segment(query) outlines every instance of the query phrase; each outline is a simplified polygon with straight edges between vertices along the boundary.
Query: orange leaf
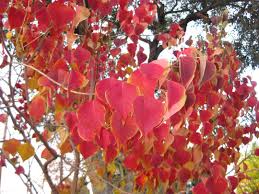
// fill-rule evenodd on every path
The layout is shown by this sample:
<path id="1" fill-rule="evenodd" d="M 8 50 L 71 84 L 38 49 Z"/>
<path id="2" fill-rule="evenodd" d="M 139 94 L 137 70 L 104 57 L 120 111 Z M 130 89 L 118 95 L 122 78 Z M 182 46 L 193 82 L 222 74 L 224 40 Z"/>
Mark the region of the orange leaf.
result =
<path id="1" fill-rule="evenodd" d="M 17 150 L 20 145 L 20 141 L 19 141 L 15 139 L 11 139 L 4 141 L 3 146 L 3 150 L 13 155 L 15 155 L 17 152 Z"/>
<path id="2" fill-rule="evenodd" d="M 43 158 L 47 160 L 51 159 L 53 157 L 49 150 L 46 148 L 42 151 L 41 156 L 41 158 Z"/>
<path id="3" fill-rule="evenodd" d="M 199 63 L 200 78 L 199 82 L 200 84 L 202 80 L 205 72 L 206 67 L 207 55 L 202 54 L 201 56 L 200 54 L 200 65 Z"/>
<path id="4" fill-rule="evenodd" d="M 60 151 L 62 155 L 66 154 L 67 153 L 72 152 L 73 149 L 69 140 L 71 138 L 67 137 L 65 140 L 65 141 L 60 144 Z"/>
<path id="5" fill-rule="evenodd" d="M 194 146 L 193 149 L 193 161 L 195 164 L 199 164 L 201 161 L 203 157 L 203 153 L 201 149 L 202 148 L 198 146 Z"/>
<path id="6" fill-rule="evenodd" d="M 28 110 L 30 115 L 35 122 L 39 122 L 42 118 L 44 114 L 46 111 L 46 102 L 44 97 L 39 95 L 39 96 L 34 97 L 32 101 L 29 105 Z"/>
<path id="7" fill-rule="evenodd" d="M 206 82 L 210 80 L 215 74 L 216 72 L 216 68 L 215 64 L 211 63 L 213 62 L 208 61 L 207 60 L 206 65 L 204 72 L 204 76 L 199 79 L 201 79 L 200 83 L 201 85 Z"/>
<path id="8" fill-rule="evenodd" d="M 77 27 L 77 26 L 81 21 L 85 20 L 90 16 L 90 12 L 89 9 L 83 6 L 76 6 L 76 13 L 75 17 L 73 21 L 73 26 Z"/>
<path id="9" fill-rule="evenodd" d="M 149 96 L 153 96 L 154 94 L 155 89 L 157 81 L 156 79 L 151 79 L 153 78 L 149 77 L 138 69 L 132 73 L 128 79 L 128 83 L 130 83 L 138 87 L 138 92 L 142 95 Z"/>

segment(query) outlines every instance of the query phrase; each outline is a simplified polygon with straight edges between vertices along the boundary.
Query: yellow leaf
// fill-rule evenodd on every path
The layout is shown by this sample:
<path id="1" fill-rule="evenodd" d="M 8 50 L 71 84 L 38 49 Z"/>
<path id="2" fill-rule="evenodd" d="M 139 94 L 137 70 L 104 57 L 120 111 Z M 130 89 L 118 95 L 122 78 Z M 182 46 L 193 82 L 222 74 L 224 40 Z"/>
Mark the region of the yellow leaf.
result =
<path id="1" fill-rule="evenodd" d="M 38 87 L 38 78 L 32 78 L 28 80 L 28 85 L 30 89 L 37 89 Z"/>
<path id="2" fill-rule="evenodd" d="M 112 175 L 115 173 L 116 169 L 116 165 L 113 163 L 109 163 L 107 166 L 107 172 L 108 172 Z"/>
<path id="3" fill-rule="evenodd" d="M 6 37 L 9 41 L 12 37 L 12 32 L 10 31 L 9 30 L 6 34 Z"/>
<path id="4" fill-rule="evenodd" d="M 185 168 L 191 171 L 192 171 L 194 167 L 194 163 L 190 161 L 184 164 L 184 166 Z"/>
<path id="5" fill-rule="evenodd" d="M 17 150 L 21 157 L 23 161 L 27 160 L 28 159 L 34 155 L 35 153 L 34 147 L 28 142 L 27 143 L 21 144 L 18 148 L 18 150 Z"/>
<path id="6" fill-rule="evenodd" d="M 118 189 L 114 189 L 113 192 L 113 194 L 120 194 L 121 193 Z"/>

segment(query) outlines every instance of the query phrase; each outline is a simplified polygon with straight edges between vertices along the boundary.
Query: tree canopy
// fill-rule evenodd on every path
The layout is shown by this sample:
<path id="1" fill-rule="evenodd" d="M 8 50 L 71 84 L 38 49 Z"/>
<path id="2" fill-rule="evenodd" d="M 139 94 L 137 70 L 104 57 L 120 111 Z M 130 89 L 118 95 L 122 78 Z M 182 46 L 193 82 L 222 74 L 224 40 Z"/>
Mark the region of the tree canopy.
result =
<path id="1" fill-rule="evenodd" d="M 240 78 L 238 72 L 242 66 L 238 57 L 242 49 L 237 52 L 230 42 L 225 41 L 227 21 L 238 22 L 238 18 L 247 17 L 252 23 L 255 12 L 253 1 L 210 1 L 92 0 L 63 0 L 51 1 L 29 0 L 1 0 L 0 5 L 0 25 L 2 61 L 0 79 L 0 122 L 4 125 L 0 156 L 0 168 L 10 164 L 31 193 L 41 193 L 40 187 L 33 182 L 27 161 L 33 161 L 37 163 L 52 193 L 86 193 L 90 183 L 94 193 L 178 193 L 191 191 L 195 194 L 211 193 L 213 194 L 234 192 L 239 182 L 246 178 L 245 172 L 239 167 L 240 147 L 258 138 L 259 105 L 255 90 L 256 84 L 250 76 Z M 191 40 L 183 41 L 187 23 L 198 20 L 207 22 L 206 37 L 195 42 Z M 175 47 L 174 51 L 168 58 L 158 59 L 159 53 L 167 47 Z M 219 10 L 227 6 L 240 10 L 225 10 L 217 16 Z M 234 166 L 234 174 L 226 174 L 230 165 Z M 244 16 L 240 14 L 243 7 L 249 14 Z M 144 43 L 149 45 L 149 54 L 146 47 Z M 255 61 L 251 54 L 250 61 Z M 254 51 L 245 49 L 246 53 Z M 244 27 L 239 26 L 242 32 Z M 258 149 L 255 155 L 259 156 Z"/>

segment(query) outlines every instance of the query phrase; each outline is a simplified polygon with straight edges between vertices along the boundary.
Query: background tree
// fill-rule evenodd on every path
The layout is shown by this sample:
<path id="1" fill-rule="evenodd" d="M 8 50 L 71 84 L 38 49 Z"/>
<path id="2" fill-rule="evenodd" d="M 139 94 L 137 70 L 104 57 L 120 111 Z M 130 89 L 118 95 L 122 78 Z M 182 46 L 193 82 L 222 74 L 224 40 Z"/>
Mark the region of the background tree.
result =
<path id="1" fill-rule="evenodd" d="M 207 12 L 227 5 L 218 1 L 198 3 L 193 2 L 191 7 L 184 2 L 177 2 L 170 8 L 171 3 L 143 0 L 139 1 L 121 0 L 56 1 L 22 0 L 13 1 L 5 0 L 0 2 L 2 55 L 0 96 L 2 113 L 0 119 L 5 126 L 1 151 L 1 167 L 7 163 L 11 165 L 31 193 L 37 193 L 40 189 L 31 177 L 31 170 L 25 162 L 33 161 L 37 163 L 52 193 L 84 193 L 91 182 L 94 193 L 177 193 L 191 190 L 195 193 L 218 193 L 231 192 L 236 188 L 234 183 L 241 181 L 245 174 L 236 169 L 235 176 L 226 177 L 227 167 L 231 164 L 237 165 L 241 145 L 249 143 L 254 136 L 258 137 L 259 104 L 256 97 L 255 89 L 256 83 L 249 77 L 240 79 L 238 75 L 239 63 L 236 52 L 229 42 L 224 41 L 228 15 L 226 11 L 220 16 L 209 18 Z M 188 23 L 200 19 L 208 22 L 206 40 L 199 40 L 196 45 L 189 41 L 183 43 L 184 31 Z M 173 46 L 181 46 L 169 58 L 174 54 L 175 60 L 163 59 L 154 61 L 162 50 Z M 147 56 L 143 41 L 149 45 L 150 52 Z M 242 124 L 241 120 L 248 117 L 252 118 L 247 122 Z M 172 23 L 174 12 L 178 23 Z M 183 19 L 183 9 L 188 9 Z"/>
<path id="2" fill-rule="evenodd" d="M 245 179 L 242 180 L 239 184 L 237 188 L 237 192 L 240 193 L 257 193 L 259 190 L 259 184 L 258 186 L 259 180 L 258 174 L 259 168 L 259 153 L 255 153 L 259 151 L 259 150 L 256 146 L 258 145 L 254 144 L 253 143 L 252 149 L 246 153 L 240 158 L 241 164 L 240 166 L 242 170 L 245 174 Z"/>
<path id="3" fill-rule="evenodd" d="M 228 8 L 230 14 L 229 21 L 235 30 L 234 41 L 234 45 L 239 57 L 243 63 L 243 67 L 251 66 L 254 67 L 258 66 L 258 43 L 259 20 L 258 22 L 259 14 L 259 3 L 253 0 L 251 1 L 244 0 L 246 1 L 226 0 L 220 1 L 208 0 L 192 1 L 168 0 L 156 1 L 158 8 L 157 23 L 155 22 L 150 28 L 153 34 L 158 34 L 167 30 L 168 30 L 172 22 L 176 22 L 180 24 L 180 26 L 185 30 L 190 22 L 195 22 L 200 25 L 203 24 L 208 24 L 212 22 L 209 16 L 216 15 Z M 148 55 L 151 56 L 150 60 L 155 60 L 162 49 L 159 44 L 154 40 L 149 43 L 151 50 L 155 50 L 156 55 Z"/>

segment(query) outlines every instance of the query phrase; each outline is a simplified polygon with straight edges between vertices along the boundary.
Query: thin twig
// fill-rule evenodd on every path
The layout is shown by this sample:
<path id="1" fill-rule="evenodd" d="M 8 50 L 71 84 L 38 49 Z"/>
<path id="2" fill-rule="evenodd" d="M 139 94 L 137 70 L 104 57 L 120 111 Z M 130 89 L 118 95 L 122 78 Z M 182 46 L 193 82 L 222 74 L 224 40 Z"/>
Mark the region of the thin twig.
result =
<path id="1" fill-rule="evenodd" d="M 64 86 L 47 75 L 38 69 L 30 65 L 28 65 L 23 63 L 13 62 L 19 64 L 20 64 L 26 67 L 30 68 L 34 70 L 38 73 L 43 76 L 56 85 L 67 91 L 68 91 L 74 94 L 83 95 L 90 96 L 88 95 L 93 95 L 93 93 L 89 93 L 76 91 L 74 90 L 70 90 L 68 87 Z"/>

